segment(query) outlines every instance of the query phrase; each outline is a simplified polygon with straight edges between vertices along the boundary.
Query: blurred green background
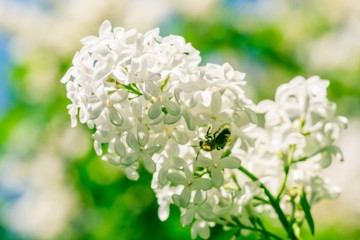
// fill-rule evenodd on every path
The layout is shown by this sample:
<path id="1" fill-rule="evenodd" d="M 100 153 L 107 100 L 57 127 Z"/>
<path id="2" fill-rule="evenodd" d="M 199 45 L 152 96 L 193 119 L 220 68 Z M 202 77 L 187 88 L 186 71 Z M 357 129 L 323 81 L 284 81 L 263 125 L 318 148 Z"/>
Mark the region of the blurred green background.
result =
<path id="1" fill-rule="evenodd" d="M 347 116 L 350 121 L 349 128 L 338 142 L 344 152 L 346 162 L 336 163 L 325 173 L 344 190 L 341 197 L 333 201 L 324 201 L 313 207 L 316 229 L 316 237 L 311 237 L 306 225 L 303 234 L 304 239 L 360 239 L 360 149 L 360 15 L 360 1 L 356 0 L 287 0 L 204 0 L 200 1 L 186 0 L 102 0 L 0 0 L 0 239 L 190 239 L 190 229 L 181 227 L 177 208 L 172 208 L 170 218 L 163 223 L 158 220 L 156 200 L 150 186 L 151 175 L 143 172 L 139 181 L 133 182 L 126 179 L 119 169 L 103 161 L 93 152 L 91 136 L 92 131 L 81 125 L 71 129 L 66 107 L 69 102 L 66 98 L 65 86 L 60 83 L 60 79 L 70 65 L 73 55 L 80 47 L 80 38 L 91 34 L 95 36 L 102 21 L 108 19 L 116 26 L 122 26 L 128 29 L 135 27 L 143 32 L 158 26 L 163 36 L 170 34 L 182 35 L 200 51 L 204 64 L 208 62 L 220 63 L 229 62 L 238 70 L 247 73 L 247 95 L 256 101 L 266 98 L 273 98 L 277 86 L 288 81 L 297 75 L 309 76 L 318 75 L 331 81 L 328 97 L 338 105 L 338 114 Z M 231 234 L 214 227 L 211 239 L 229 239 Z"/>

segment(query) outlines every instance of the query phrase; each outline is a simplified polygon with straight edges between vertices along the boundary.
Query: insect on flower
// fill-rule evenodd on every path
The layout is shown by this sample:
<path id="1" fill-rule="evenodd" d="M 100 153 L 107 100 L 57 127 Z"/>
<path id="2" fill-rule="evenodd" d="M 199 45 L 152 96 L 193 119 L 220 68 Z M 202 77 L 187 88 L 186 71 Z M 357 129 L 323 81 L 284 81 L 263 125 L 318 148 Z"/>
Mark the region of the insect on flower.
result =
<path id="1" fill-rule="evenodd" d="M 197 154 L 196 159 L 196 161 L 198 157 L 201 149 L 205 151 L 209 152 L 215 149 L 218 150 L 223 149 L 227 143 L 231 140 L 231 133 L 230 129 L 226 127 L 224 128 L 220 127 L 215 133 L 211 134 L 210 133 L 211 127 L 209 127 L 205 136 L 205 138 L 200 140 L 199 143 L 200 148 Z"/>

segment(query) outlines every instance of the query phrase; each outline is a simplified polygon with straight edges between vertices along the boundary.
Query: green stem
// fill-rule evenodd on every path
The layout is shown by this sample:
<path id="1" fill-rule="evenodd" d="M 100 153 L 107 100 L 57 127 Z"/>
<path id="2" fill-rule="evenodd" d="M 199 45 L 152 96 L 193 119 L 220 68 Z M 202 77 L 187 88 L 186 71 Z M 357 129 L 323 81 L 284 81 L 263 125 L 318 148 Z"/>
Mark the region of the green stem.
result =
<path id="1" fill-rule="evenodd" d="M 291 146 L 290 144 L 290 150 L 288 155 L 287 156 L 286 163 L 284 159 L 284 170 L 285 176 L 282 182 L 281 187 L 277 196 L 277 200 L 279 201 L 281 197 L 281 196 L 284 191 L 286 187 L 287 180 L 289 171 L 292 163 L 293 163 L 293 157 L 296 149 L 296 145 L 292 144 Z"/>
<path id="2" fill-rule="evenodd" d="M 288 175 L 288 170 L 289 169 L 285 170 L 285 176 L 282 182 L 281 187 L 277 196 L 277 200 L 279 201 L 281 197 L 281 195 L 285 189 Z"/>
<path id="3" fill-rule="evenodd" d="M 327 150 L 328 146 L 324 147 L 323 147 L 313 153 L 308 156 L 303 157 L 295 160 L 293 160 L 293 163 L 305 161 L 310 158 L 326 150 Z"/>
<path id="4" fill-rule="evenodd" d="M 260 183 L 260 187 L 264 190 L 264 192 L 269 199 L 269 201 L 273 208 L 277 214 L 280 222 L 287 233 L 289 238 L 293 240 L 297 240 L 297 238 L 294 234 L 290 225 L 284 213 L 281 208 L 278 200 L 274 198 L 274 197 L 265 185 L 259 181 L 259 179 L 246 169 L 243 167 L 241 165 L 238 169 L 242 172 L 248 177 L 255 182 L 259 182 Z"/>
<path id="5" fill-rule="evenodd" d="M 231 178 L 234 182 L 236 186 L 237 186 L 239 191 L 241 191 L 241 189 L 242 189 L 237 180 L 235 174 L 231 174 Z"/>
<path id="6" fill-rule="evenodd" d="M 269 201 L 266 200 L 260 197 L 256 196 L 254 196 L 254 199 L 260 201 L 258 202 L 262 202 L 264 204 L 270 204 Z"/>
<path id="7" fill-rule="evenodd" d="M 119 84 L 130 92 L 134 94 L 139 96 L 144 95 L 136 88 L 138 87 L 135 87 L 130 84 L 129 85 L 123 84 Z"/>
<path id="8" fill-rule="evenodd" d="M 290 225 L 293 226 L 293 225 L 296 221 L 295 215 L 296 211 L 296 206 L 295 199 L 293 198 L 291 198 L 291 202 L 292 210 L 291 214 Z"/>
<path id="9" fill-rule="evenodd" d="M 241 224 L 240 227 L 242 229 L 251 230 L 249 231 L 259 232 L 271 237 L 278 240 L 283 240 L 282 238 L 272 233 L 265 230 L 265 231 L 262 229 L 252 227 Z"/>
<path id="10" fill-rule="evenodd" d="M 160 89 L 162 92 L 163 90 L 167 85 L 170 79 L 170 75 L 168 75 L 165 79 L 163 83 L 161 84 Z"/>

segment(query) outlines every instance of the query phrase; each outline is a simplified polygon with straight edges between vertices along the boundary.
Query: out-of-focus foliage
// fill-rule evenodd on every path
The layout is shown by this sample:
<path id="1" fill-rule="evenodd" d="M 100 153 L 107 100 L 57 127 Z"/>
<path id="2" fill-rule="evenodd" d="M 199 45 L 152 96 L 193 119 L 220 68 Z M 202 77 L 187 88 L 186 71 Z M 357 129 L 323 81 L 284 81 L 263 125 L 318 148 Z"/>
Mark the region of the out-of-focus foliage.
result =
<path id="1" fill-rule="evenodd" d="M 119 170 L 96 157 L 91 145 L 91 133 L 84 127 L 70 128 L 70 120 L 67 114 L 65 88 L 59 81 L 68 67 L 82 36 L 94 34 L 103 20 L 109 18 L 114 24 L 146 30 L 160 25 L 162 35 L 173 34 L 182 35 L 200 51 L 205 62 L 230 62 L 236 69 L 247 73 L 247 94 L 258 100 L 272 97 L 276 87 L 297 75 L 310 76 L 316 74 L 331 81 L 329 98 L 338 103 L 338 112 L 355 120 L 360 117 L 360 41 L 360 3 L 355 0 L 334 1 L 330 4 L 326 0 L 314 1 L 257 0 L 225 1 L 179 1 L 112 1 L 81 0 L 60 2 L 42 0 L 33 2 L 32 6 L 20 4 L 16 1 L 4 1 L 0 3 L 0 25 L 12 36 L 9 47 L 14 56 L 12 69 L 10 107 L 0 120 L 0 239 L 150 239 L 190 239 L 190 230 L 180 226 L 179 212 L 175 208 L 171 209 L 170 219 L 163 223 L 157 218 L 157 205 L 149 185 L 151 175 L 143 172 L 139 181 L 130 183 Z M 315 209 L 316 239 L 356 239 L 360 237 L 359 227 L 354 219 L 360 218 L 360 206 L 356 202 L 360 195 L 344 189 L 344 197 L 334 205 L 325 202 L 325 207 Z M 219 228 L 213 228 L 212 239 L 227 239 L 232 235 Z M 359 173 L 351 164 L 346 168 L 339 166 L 339 170 L 352 169 L 349 173 L 340 175 L 353 181 L 360 179 L 351 177 Z M 350 164 L 359 154 L 344 152 L 349 158 L 344 164 Z M 352 134 L 344 144 L 356 144 Z M 307 231 L 303 239 L 313 239 Z"/>

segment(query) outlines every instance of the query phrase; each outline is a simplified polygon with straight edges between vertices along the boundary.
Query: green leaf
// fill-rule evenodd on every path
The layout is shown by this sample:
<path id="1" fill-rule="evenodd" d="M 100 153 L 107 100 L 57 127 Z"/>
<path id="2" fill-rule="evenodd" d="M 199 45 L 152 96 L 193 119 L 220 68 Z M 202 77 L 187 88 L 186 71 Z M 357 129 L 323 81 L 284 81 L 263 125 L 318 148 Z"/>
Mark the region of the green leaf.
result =
<path id="1" fill-rule="evenodd" d="M 305 218 L 308 224 L 312 235 L 314 236 L 315 232 L 315 228 L 313 218 L 310 210 L 310 206 L 307 200 L 305 191 L 304 190 L 301 196 L 300 201 L 300 202 L 304 212 L 305 216 Z"/>

